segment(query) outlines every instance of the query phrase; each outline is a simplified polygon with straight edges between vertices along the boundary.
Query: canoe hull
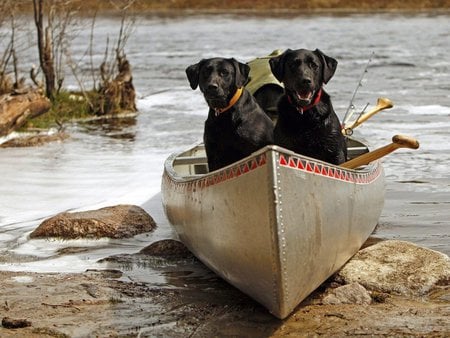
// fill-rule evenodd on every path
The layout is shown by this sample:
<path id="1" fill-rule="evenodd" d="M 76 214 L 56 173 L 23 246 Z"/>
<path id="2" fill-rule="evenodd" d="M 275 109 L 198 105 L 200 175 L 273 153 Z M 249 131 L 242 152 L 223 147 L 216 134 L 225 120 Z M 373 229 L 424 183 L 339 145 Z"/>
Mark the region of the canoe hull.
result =
<path id="1" fill-rule="evenodd" d="M 167 160 L 162 182 L 163 204 L 170 223 L 174 226 L 182 242 L 206 265 L 227 281 L 262 304 L 276 317 L 285 318 L 306 297 L 354 255 L 375 228 L 383 206 L 384 196 L 384 184 L 383 171 L 379 162 L 373 163 L 368 170 L 361 172 L 346 170 L 292 153 L 276 146 L 270 146 L 235 164 L 215 172 L 195 177 L 177 177 L 171 165 L 175 157 Z"/>

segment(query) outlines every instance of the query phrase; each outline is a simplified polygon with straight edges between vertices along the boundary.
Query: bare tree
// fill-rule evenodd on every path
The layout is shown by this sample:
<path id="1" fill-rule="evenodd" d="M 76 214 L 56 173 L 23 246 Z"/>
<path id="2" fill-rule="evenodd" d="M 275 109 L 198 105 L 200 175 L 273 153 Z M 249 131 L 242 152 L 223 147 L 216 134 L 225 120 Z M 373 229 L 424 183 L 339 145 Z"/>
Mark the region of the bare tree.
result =
<path id="1" fill-rule="evenodd" d="M 54 99 L 55 89 L 55 77 L 54 58 L 52 45 L 51 24 L 50 15 L 49 17 L 47 26 L 44 26 L 44 0 L 33 0 L 34 19 L 37 30 L 37 39 L 40 63 L 41 68 L 44 74 L 45 80 L 46 96 L 51 99 Z"/>
<path id="2" fill-rule="evenodd" d="M 135 98 L 135 91 L 132 80 L 131 66 L 126 57 L 125 48 L 127 42 L 134 28 L 135 21 L 127 17 L 127 10 L 134 1 L 127 1 L 125 5 L 121 8 L 122 12 L 122 18 L 117 43 L 114 50 L 109 48 L 109 39 L 107 39 L 107 45 L 105 51 L 104 59 L 100 67 L 100 74 L 102 81 L 99 90 L 100 98 L 98 114 L 113 114 L 122 111 L 136 111 Z"/>
<path id="3" fill-rule="evenodd" d="M 40 66 L 44 74 L 47 97 L 54 98 L 55 94 L 61 89 L 64 81 L 66 64 L 65 56 L 70 54 L 70 45 L 68 37 L 68 29 L 72 24 L 75 18 L 76 10 L 71 0 L 33 0 L 34 18 L 37 31 L 37 39 L 40 63 Z M 46 23 L 44 23 L 44 16 L 46 16 Z"/>
<path id="4" fill-rule="evenodd" d="M 9 18 L 10 24 L 10 31 L 2 33 L 0 36 L 1 41 L 8 41 L 6 45 L 4 45 L 4 49 L 0 57 L 0 94 L 9 93 L 13 90 L 17 91 L 23 89 L 25 82 L 25 78 L 20 76 L 18 64 L 17 48 L 21 48 L 21 43 L 18 44 L 18 34 L 19 28 L 16 19 L 16 15 L 17 7 L 20 2 L 18 1 L 14 2 L 11 0 L 10 1 L 6 1 L 0 4 L 0 26 L 6 22 Z"/>

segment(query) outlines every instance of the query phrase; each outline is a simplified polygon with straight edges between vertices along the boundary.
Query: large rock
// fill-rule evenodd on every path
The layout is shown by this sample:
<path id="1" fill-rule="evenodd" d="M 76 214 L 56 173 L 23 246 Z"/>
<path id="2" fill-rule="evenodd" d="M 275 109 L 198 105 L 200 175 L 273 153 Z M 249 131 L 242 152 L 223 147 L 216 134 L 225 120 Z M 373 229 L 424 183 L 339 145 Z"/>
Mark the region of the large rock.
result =
<path id="1" fill-rule="evenodd" d="M 366 248 L 358 252 L 337 274 L 336 279 L 347 284 L 353 283 L 357 282 L 370 290 L 412 296 L 418 296 L 426 294 L 436 285 L 448 285 L 450 282 L 450 258 L 446 255 L 442 253 L 418 246 L 409 242 L 394 240 L 387 240 Z"/>
<path id="2" fill-rule="evenodd" d="M 40 238 L 57 237 L 66 239 L 89 238 L 100 238 L 104 237 L 113 238 L 128 238 L 141 233 L 152 231 L 156 225 L 152 217 L 141 208 L 133 205 L 119 205 L 90 211 L 69 213 L 67 212 L 61 213 L 42 222 L 37 229 L 30 234 L 30 238 Z"/>

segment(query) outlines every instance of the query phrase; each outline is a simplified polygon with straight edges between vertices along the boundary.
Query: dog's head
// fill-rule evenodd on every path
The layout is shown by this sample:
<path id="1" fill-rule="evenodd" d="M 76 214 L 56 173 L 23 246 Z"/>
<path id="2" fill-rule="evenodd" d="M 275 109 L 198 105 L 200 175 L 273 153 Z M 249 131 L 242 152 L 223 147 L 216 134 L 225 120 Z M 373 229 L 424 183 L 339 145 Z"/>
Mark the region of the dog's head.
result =
<path id="1" fill-rule="evenodd" d="M 191 88 L 195 90 L 198 86 L 210 108 L 217 109 L 226 107 L 238 88 L 242 87 L 247 83 L 250 67 L 246 64 L 241 63 L 233 58 L 211 58 L 201 60 L 200 62 L 187 67 L 186 72 Z"/>
<path id="2" fill-rule="evenodd" d="M 272 72 L 277 79 L 284 84 L 286 92 L 293 101 L 296 106 L 302 107 L 310 104 L 316 93 L 321 89 L 322 85 L 327 83 L 331 79 L 335 72 L 337 65 L 337 61 L 333 58 L 327 56 L 318 49 L 313 51 L 302 49 L 294 50 L 288 49 L 282 54 L 276 57 L 271 58 L 269 62 Z"/>

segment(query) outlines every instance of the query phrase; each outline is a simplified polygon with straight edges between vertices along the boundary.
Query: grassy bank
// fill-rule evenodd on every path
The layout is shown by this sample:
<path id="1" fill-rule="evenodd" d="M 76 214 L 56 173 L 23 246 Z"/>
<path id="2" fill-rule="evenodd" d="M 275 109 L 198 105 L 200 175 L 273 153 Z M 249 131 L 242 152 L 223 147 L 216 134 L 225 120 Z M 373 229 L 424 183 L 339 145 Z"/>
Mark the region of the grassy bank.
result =
<path id="1" fill-rule="evenodd" d="M 66 91 L 62 91 L 58 94 L 57 94 L 49 111 L 42 115 L 28 121 L 22 129 L 23 130 L 30 128 L 46 129 L 57 125 L 57 123 L 63 123 L 67 121 L 82 119 L 91 117 L 93 114 L 87 102 L 80 93 L 71 93 Z M 88 94 L 91 101 L 96 103 L 98 95 L 93 92 L 89 92 Z"/>

